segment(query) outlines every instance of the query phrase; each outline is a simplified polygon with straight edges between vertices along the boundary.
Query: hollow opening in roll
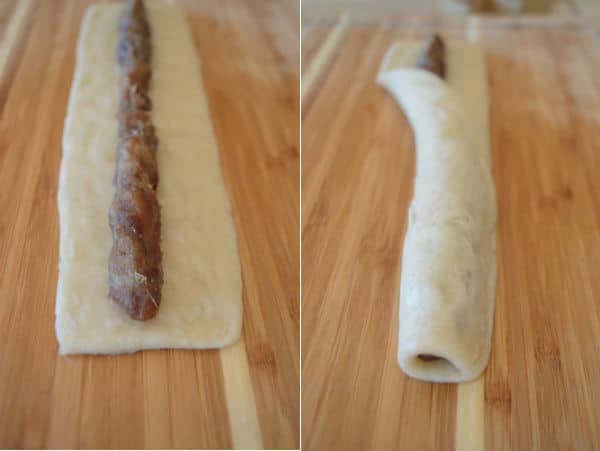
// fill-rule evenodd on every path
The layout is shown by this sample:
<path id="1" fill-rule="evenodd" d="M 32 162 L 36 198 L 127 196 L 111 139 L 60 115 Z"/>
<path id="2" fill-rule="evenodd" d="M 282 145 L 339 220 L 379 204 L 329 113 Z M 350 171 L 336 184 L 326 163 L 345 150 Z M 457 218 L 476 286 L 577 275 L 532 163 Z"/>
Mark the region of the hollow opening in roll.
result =
<path id="1" fill-rule="evenodd" d="M 425 362 L 428 362 L 442 359 L 444 359 L 435 355 L 429 354 L 418 354 L 418 358 Z"/>
<path id="2" fill-rule="evenodd" d="M 430 372 L 433 371 L 438 374 L 443 375 L 447 378 L 455 379 L 463 374 L 456 365 L 446 358 L 435 354 L 419 353 L 411 358 L 411 366 L 419 371 L 426 371 Z"/>

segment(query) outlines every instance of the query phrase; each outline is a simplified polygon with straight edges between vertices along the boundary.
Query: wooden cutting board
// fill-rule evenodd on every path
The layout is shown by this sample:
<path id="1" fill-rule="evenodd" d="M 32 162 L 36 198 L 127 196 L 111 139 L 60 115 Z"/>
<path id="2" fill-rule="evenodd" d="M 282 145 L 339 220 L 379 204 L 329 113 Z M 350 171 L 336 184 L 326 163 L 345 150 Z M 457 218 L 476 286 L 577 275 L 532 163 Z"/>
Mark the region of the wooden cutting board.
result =
<path id="1" fill-rule="evenodd" d="M 58 252 L 57 181 L 61 156 L 62 129 L 73 71 L 76 40 L 87 1 L 0 1 L 0 331 L 0 448 L 224 448 L 239 447 L 295 448 L 299 446 L 299 233 L 298 15 L 293 2 L 191 1 L 185 3 L 200 59 L 227 187 L 230 193 L 239 242 L 244 285 L 243 339 L 235 346 L 223 351 L 162 350 L 117 356 L 59 356 L 54 331 L 54 313 Z"/>
<path id="2" fill-rule="evenodd" d="M 600 257 L 600 51 L 598 29 L 576 20 L 517 19 L 509 20 L 387 18 L 385 23 L 349 23 L 345 26 L 308 25 L 303 33 L 302 210 L 302 444 L 306 451 L 329 450 L 587 450 L 600 449 Z M 407 378 L 396 365 L 398 296 L 402 246 L 414 174 L 414 150 L 411 129 L 393 98 L 373 82 L 386 48 L 398 38 L 421 37 L 428 30 L 438 30 L 447 38 L 475 37 L 485 46 L 491 101 L 491 136 L 495 182 L 498 196 L 498 284 L 491 361 L 482 379 L 469 385 L 431 384 Z M 304 81 L 311 72 L 315 81 L 306 87 Z"/>

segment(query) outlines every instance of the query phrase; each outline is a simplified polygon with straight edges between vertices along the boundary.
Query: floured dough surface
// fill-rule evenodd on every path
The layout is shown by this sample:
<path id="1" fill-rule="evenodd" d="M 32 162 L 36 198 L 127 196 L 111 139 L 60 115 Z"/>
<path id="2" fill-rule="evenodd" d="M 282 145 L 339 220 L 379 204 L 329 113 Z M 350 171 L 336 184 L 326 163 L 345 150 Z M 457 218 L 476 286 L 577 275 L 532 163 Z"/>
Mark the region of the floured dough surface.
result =
<path id="1" fill-rule="evenodd" d="M 488 101 L 484 55 L 480 48 L 472 44 L 451 44 L 447 50 L 447 81 L 423 70 L 413 68 L 420 43 L 402 42 L 389 49 L 377 79 L 397 100 L 414 130 L 417 157 L 414 196 L 408 213 L 408 226 L 404 242 L 400 292 L 398 360 L 400 366 L 408 375 L 421 379 L 440 382 L 459 382 L 474 379 L 483 371 L 489 358 L 494 306 L 496 275 L 496 201 L 491 169 L 488 117 Z M 430 361 L 423 361 L 418 355 L 434 355 L 441 359 Z"/>
<path id="2" fill-rule="evenodd" d="M 130 319 L 124 309 L 108 298 L 108 261 L 112 243 L 108 220 L 108 212 L 114 192 L 112 181 L 115 169 L 117 138 L 118 69 L 116 59 L 117 24 L 122 5 L 97 4 L 89 8 L 83 22 L 77 50 L 77 60 L 63 136 L 63 155 L 59 185 L 60 256 L 56 306 L 56 330 L 61 353 L 118 353 L 157 348 L 216 348 L 234 343 L 240 336 L 242 312 L 242 282 L 235 230 L 216 145 L 194 45 L 183 11 L 176 4 L 153 1 L 146 4 L 152 35 L 153 50 L 151 95 L 153 120 L 159 141 L 157 158 L 160 178 L 157 194 L 161 209 L 164 282 L 161 305 L 157 317 L 141 323 Z"/>

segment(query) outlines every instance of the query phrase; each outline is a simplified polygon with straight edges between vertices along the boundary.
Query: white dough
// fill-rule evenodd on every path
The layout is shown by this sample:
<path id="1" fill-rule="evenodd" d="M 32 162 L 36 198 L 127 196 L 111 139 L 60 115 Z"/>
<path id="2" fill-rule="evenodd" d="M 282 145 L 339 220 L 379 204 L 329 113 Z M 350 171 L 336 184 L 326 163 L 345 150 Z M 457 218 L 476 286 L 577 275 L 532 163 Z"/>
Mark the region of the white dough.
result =
<path id="1" fill-rule="evenodd" d="M 141 323 L 130 319 L 125 310 L 108 298 L 108 261 L 112 243 L 107 214 L 115 191 L 112 182 L 115 169 L 117 134 L 118 71 L 116 61 L 117 24 L 122 5 L 100 4 L 90 7 L 85 15 L 78 43 L 76 68 L 70 96 L 63 138 L 63 155 L 59 184 L 60 256 L 56 308 L 56 331 L 61 353 L 120 353 L 155 348 L 218 348 L 234 343 L 240 336 L 242 313 L 242 283 L 235 231 L 228 195 L 222 177 L 218 153 L 194 45 L 183 11 L 176 5 L 155 1 L 146 3 L 152 34 L 153 51 L 151 97 L 153 104 L 153 119 L 159 140 L 158 153 L 159 185 L 157 193 L 161 209 L 164 282 L 161 305 L 157 317 Z"/>
<path id="2" fill-rule="evenodd" d="M 421 69 L 413 68 L 420 44 L 399 43 L 388 51 L 377 79 L 397 100 L 413 128 L 416 146 L 416 173 L 413 199 L 409 209 L 407 231 L 405 236 L 400 290 L 398 360 L 400 367 L 412 377 L 435 382 L 460 382 L 474 379 L 483 371 L 489 358 L 494 306 L 496 275 L 496 202 L 492 176 L 489 137 L 487 83 L 483 51 L 475 45 L 464 43 L 447 46 L 447 81 Z M 419 353 L 440 356 L 441 360 L 425 362 L 418 358 Z"/>

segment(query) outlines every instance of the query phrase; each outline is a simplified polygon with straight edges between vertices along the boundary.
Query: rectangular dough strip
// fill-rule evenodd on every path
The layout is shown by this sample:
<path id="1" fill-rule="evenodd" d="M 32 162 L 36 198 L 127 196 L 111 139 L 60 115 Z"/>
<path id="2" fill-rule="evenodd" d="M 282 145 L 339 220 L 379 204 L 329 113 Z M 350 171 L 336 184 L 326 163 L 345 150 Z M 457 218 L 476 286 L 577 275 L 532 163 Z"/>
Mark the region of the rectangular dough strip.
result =
<path id="1" fill-rule="evenodd" d="M 60 230 L 59 269 L 56 304 L 56 332 L 62 354 L 81 353 L 120 353 L 159 348 L 219 348 L 236 342 L 240 336 L 242 315 L 242 280 L 235 231 L 228 194 L 222 176 L 218 152 L 193 40 L 183 11 L 175 4 L 155 0 L 146 2 L 152 37 L 153 51 L 151 97 L 153 104 L 153 118 L 159 141 L 157 157 L 161 180 L 157 194 L 161 206 L 163 265 L 164 271 L 163 302 L 156 318 L 142 323 L 129 318 L 126 311 L 108 299 L 108 259 L 111 247 L 108 213 L 114 190 L 112 183 L 115 165 L 117 133 L 118 72 L 116 58 L 117 25 L 122 5 L 102 3 L 91 6 L 85 14 L 78 42 L 76 67 L 70 95 L 63 137 L 63 148 L 58 197 Z"/>

